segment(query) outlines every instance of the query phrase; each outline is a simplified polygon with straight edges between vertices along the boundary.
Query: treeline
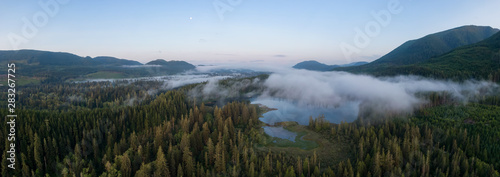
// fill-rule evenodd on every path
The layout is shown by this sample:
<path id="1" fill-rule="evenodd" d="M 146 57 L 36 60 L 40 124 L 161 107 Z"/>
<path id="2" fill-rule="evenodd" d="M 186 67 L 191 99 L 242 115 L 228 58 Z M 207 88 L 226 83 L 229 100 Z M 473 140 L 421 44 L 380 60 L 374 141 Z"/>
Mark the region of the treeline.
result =
<path id="1" fill-rule="evenodd" d="M 42 110 L 40 109 L 65 111 L 72 110 L 86 109 L 105 108 L 129 106 L 141 104 L 146 104 L 153 100 L 160 91 L 163 91 L 163 82 L 159 81 L 149 81 L 139 80 L 135 81 L 121 80 L 115 80 L 117 81 L 97 82 L 71 83 L 49 84 L 45 84 L 23 87 L 18 87 L 17 97 L 22 99 L 17 99 L 16 104 L 17 108 L 35 110 Z M 7 93 L 0 95 L 0 99 L 7 99 Z M 0 104 L 0 106 L 6 107 L 6 101 Z"/>

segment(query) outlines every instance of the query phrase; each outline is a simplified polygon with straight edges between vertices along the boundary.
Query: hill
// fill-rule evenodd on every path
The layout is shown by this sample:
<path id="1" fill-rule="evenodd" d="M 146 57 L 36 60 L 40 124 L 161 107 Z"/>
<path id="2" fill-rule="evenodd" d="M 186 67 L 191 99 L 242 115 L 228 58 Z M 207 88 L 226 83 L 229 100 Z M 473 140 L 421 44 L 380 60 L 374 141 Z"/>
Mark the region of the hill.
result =
<path id="1" fill-rule="evenodd" d="M 195 68 L 195 66 L 183 61 L 172 61 L 156 60 L 147 64 L 162 65 L 162 67 L 146 67 L 139 62 L 132 60 L 120 59 L 113 57 L 106 56 L 94 57 L 82 57 L 74 54 L 63 52 L 56 52 L 33 50 L 18 50 L 14 51 L 0 51 L 0 65 L 6 66 L 6 64 L 12 62 L 16 63 L 16 69 L 21 71 L 15 74 L 25 78 L 22 80 L 36 80 L 34 83 L 47 82 L 59 82 L 74 79 L 117 78 L 126 78 L 154 76 L 174 74 Z"/>
<path id="2" fill-rule="evenodd" d="M 146 65 L 159 65 L 163 67 L 161 68 L 165 68 L 169 69 L 182 71 L 191 70 L 196 68 L 196 66 L 184 61 L 166 61 L 162 59 L 156 59 L 158 60 L 154 60 L 147 63 Z"/>
<path id="3" fill-rule="evenodd" d="M 491 37 L 478 43 L 458 48 L 450 52 L 440 56 L 432 58 L 424 62 L 409 65 L 395 66 L 390 66 L 383 69 L 385 70 L 377 70 L 371 74 L 380 75 L 392 75 L 409 74 L 426 76 L 439 78 L 466 79 L 474 78 L 475 79 L 487 79 L 496 82 L 500 81 L 500 32 Z"/>
<path id="4" fill-rule="evenodd" d="M 37 50 L 18 50 L 16 51 L 0 51 L 0 62 L 13 61 L 21 62 L 30 65 L 42 65 L 49 66 L 47 65 L 58 66 L 95 66 L 112 65 L 116 66 L 127 65 L 143 65 L 136 61 L 130 60 L 120 59 L 112 57 L 98 57 L 94 58 L 88 57 L 81 57 L 70 53 L 62 52 L 39 51 Z"/>
<path id="5" fill-rule="evenodd" d="M 428 35 L 419 39 L 407 41 L 389 53 L 370 63 L 362 66 L 358 66 L 341 68 L 336 68 L 333 70 L 339 70 L 360 73 L 367 73 L 378 72 L 385 69 L 390 66 L 416 64 L 414 63 L 425 62 L 431 58 L 439 56 L 459 47 L 476 43 L 490 37 L 500 30 L 483 26 L 463 26 L 460 27 L 440 32 Z"/>
<path id="6" fill-rule="evenodd" d="M 304 61 L 297 64 L 293 66 L 293 68 L 298 69 L 303 69 L 317 71 L 329 71 L 335 68 L 342 67 L 354 66 L 358 66 L 368 63 L 366 62 L 356 62 L 343 65 L 328 65 L 318 62 L 314 60 L 309 60 L 311 61 Z"/>

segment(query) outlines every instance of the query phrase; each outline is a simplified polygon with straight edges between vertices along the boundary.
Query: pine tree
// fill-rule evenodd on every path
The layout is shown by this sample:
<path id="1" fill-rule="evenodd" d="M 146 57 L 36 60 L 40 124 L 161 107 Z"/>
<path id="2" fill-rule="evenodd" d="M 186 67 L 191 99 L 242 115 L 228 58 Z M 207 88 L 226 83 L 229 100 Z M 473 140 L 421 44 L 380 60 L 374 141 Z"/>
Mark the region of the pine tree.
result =
<path id="1" fill-rule="evenodd" d="M 184 173 L 183 169 L 182 164 L 179 163 L 178 167 L 177 168 L 177 177 L 184 177 Z"/>
<path id="2" fill-rule="evenodd" d="M 192 152 L 190 151 L 188 147 L 185 147 L 183 151 L 183 161 L 185 169 L 185 174 L 188 176 L 190 176 L 191 173 L 194 172 L 195 169 L 193 160 L 192 156 Z"/>
<path id="3" fill-rule="evenodd" d="M 158 149 L 157 156 L 157 158 L 155 162 L 155 169 L 154 176 L 157 177 L 169 177 L 170 175 L 170 173 L 167 162 L 165 158 L 165 156 L 161 147 L 161 145 Z"/>
<path id="4" fill-rule="evenodd" d="M 129 157 L 128 154 L 125 154 L 125 155 L 121 157 L 120 164 L 121 165 L 120 170 L 123 177 L 128 177 L 132 176 L 131 167 L 131 162 Z"/>
<path id="5" fill-rule="evenodd" d="M 297 159 L 296 167 L 297 171 L 297 173 L 300 174 L 298 175 L 303 174 L 302 168 L 303 170 L 302 165 L 302 161 L 300 157 L 300 155 Z"/>
<path id="6" fill-rule="evenodd" d="M 44 170 L 43 165 L 44 163 L 42 159 L 43 159 L 43 152 L 42 143 L 40 138 L 37 133 L 35 133 L 34 148 L 34 157 L 36 165 L 37 170 L 41 170 L 40 171 L 43 175 Z"/>
<path id="7" fill-rule="evenodd" d="M 285 174 L 285 177 L 296 177 L 295 171 L 294 170 L 292 166 L 290 166 L 287 170 Z"/>
<path id="8" fill-rule="evenodd" d="M 221 141 L 219 142 L 218 142 L 215 148 L 215 152 L 214 156 L 215 160 L 215 168 L 219 174 L 224 171 L 225 171 L 225 166 L 224 151 L 222 146 L 223 142 Z"/>
<path id="9" fill-rule="evenodd" d="M 147 164 L 147 165 L 143 162 L 140 167 L 140 169 L 136 172 L 135 176 L 140 177 L 147 177 L 151 176 L 152 170 L 151 164 Z"/>
<path id="10" fill-rule="evenodd" d="M 81 148 L 79 144 L 76 144 L 74 149 L 74 153 L 75 161 L 73 164 L 73 165 L 72 169 L 75 174 L 80 174 L 80 171 L 81 173 L 83 167 L 81 166 L 83 165 L 82 162 L 83 162 L 82 157 L 82 152 Z"/>
<path id="11" fill-rule="evenodd" d="M 213 164 L 215 157 L 215 148 L 214 146 L 211 138 L 208 138 L 207 145 L 207 153 L 209 162 L 208 163 L 209 165 Z"/>
<path id="12" fill-rule="evenodd" d="M 248 176 L 251 177 L 255 177 L 256 176 L 255 173 L 255 166 L 253 162 L 251 162 L 250 165 L 248 172 Z"/>
<path id="13" fill-rule="evenodd" d="M 204 143 L 207 143 L 208 140 L 210 135 L 210 130 L 208 126 L 208 122 L 204 122 L 206 123 L 203 123 L 202 128 L 202 138 Z"/>
<path id="14" fill-rule="evenodd" d="M 379 152 L 376 152 L 376 153 L 372 160 L 372 166 L 371 171 L 373 175 L 373 176 L 377 177 L 382 175 L 382 171 L 380 167 L 381 163 L 380 165 L 380 156 Z"/>

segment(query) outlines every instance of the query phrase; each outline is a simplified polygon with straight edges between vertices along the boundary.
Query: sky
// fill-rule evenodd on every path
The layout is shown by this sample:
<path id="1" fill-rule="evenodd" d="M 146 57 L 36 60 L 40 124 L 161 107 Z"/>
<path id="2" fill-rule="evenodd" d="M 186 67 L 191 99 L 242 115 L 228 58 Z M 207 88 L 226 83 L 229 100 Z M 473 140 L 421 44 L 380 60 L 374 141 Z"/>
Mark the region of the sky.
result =
<path id="1" fill-rule="evenodd" d="M 0 0 L 0 50 L 31 49 L 73 53 L 80 56 L 111 56 L 138 61 L 144 63 L 155 59 L 176 60 L 183 60 L 196 64 L 235 63 L 253 65 L 265 65 L 269 64 L 292 65 L 303 60 L 315 60 L 328 64 L 344 64 L 357 61 L 372 61 L 389 52 L 406 41 L 419 38 L 429 34 L 465 25 L 491 26 L 500 29 L 499 11 L 500 1 L 488 0 L 467 1 L 445 0 L 440 1 L 392 0 L 369 1 L 311 0 L 157 0 L 142 1 L 122 0 L 42 0 L 36 1 Z"/>

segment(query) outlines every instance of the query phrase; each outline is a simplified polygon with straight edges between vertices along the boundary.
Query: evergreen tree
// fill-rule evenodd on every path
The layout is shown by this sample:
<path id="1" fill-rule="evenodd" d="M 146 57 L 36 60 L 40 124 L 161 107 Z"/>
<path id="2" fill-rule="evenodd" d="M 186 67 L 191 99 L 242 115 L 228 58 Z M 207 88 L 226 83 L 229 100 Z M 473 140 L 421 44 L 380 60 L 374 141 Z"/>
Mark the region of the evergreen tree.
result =
<path id="1" fill-rule="evenodd" d="M 170 173 L 166 159 L 162 149 L 161 146 L 158 149 L 157 154 L 157 158 L 155 162 L 155 169 L 154 176 L 157 177 L 169 177 L 170 175 Z"/>

